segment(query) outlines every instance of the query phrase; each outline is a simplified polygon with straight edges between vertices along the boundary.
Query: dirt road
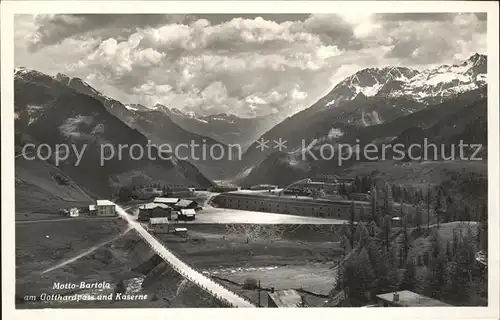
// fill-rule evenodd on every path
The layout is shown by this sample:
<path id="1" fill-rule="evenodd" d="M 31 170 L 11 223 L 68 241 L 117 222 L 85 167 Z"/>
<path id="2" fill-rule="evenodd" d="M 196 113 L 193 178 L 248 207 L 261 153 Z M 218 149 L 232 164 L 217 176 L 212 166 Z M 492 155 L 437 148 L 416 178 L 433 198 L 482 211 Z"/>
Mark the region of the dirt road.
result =
<path id="1" fill-rule="evenodd" d="M 178 258 L 152 235 L 144 229 L 142 225 L 134 220 L 132 218 L 124 209 L 117 205 L 116 208 L 119 215 L 130 224 L 128 225 L 136 230 L 143 239 L 150 245 L 152 249 L 179 273 L 192 282 L 215 297 L 224 299 L 231 305 L 237 307 L 256 307 L 245 299 L 230 291 L 219 284 L 200 273 L 195 270 Z"/>

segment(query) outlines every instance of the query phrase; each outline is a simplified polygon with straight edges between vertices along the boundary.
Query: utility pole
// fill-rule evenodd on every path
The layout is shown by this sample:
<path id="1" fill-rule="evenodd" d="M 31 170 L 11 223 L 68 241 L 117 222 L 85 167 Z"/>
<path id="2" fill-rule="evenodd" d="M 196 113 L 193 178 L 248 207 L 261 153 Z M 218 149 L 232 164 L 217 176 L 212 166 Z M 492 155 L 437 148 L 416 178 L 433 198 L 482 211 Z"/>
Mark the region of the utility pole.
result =
<path id="1" fill-rule="evenodd" d="M 259 279 L 258 284 L 258 306 L 259 308 L 262 307 L 261 304 L 261 284 Z"/>
<path id="2" fill-rule="evenodd" d="M 429 232 L 430 226 L 430 214 L 431 196 L 431 187 L 429 183 L 428 187 L 427 200 L 427 232 Z"/>

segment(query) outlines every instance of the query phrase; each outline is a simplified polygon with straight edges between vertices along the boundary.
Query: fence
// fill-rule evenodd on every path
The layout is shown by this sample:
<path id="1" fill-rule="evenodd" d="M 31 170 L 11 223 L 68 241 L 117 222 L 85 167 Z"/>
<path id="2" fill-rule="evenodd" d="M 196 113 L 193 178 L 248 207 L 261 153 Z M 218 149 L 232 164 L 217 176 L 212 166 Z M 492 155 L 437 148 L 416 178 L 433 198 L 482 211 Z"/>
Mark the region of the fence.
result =
<path id="1" fill-rule="evenodd" d="M 220 301 L 226 306 L 233 307 L 256 307 L 248 299 L 240 296 L 224 287 L 218 283 L 206 277 L 200 272 L 199 272 L 185 263 L 169 250 L 162 246 L 163 249 L 167 251 L 170 256 L 165 255 L 165 252 L 159 249 L 155 243 L 160 243 L 153 236 L 148 233 L 146 235 L 136 228 L 140 236 L 146 241 L 153 251 L 157 254 L 172 267 L 172 268 L 186 279 L 194 284 Z M 209 284 L 216 289 L 214 290 L 205 286 L 192 277 L 194 273 L 205 279 L 203 280 Z M 178 261 L 177 264 L 172 261 L 172 257 Z M 181 269 L 178 264 L 182 265 Z M 143 229 L 144 232 L 147 232 Z"/>

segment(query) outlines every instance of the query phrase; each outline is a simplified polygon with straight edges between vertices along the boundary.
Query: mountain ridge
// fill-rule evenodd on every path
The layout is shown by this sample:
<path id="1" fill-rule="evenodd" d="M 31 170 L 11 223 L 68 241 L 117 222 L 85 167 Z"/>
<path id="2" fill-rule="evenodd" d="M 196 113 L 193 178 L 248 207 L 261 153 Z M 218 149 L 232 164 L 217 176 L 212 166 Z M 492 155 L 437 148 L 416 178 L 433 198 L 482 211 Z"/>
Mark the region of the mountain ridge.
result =
<path id="1" fill-rule="evenodd" d="M 81 93 L 52 77 L 37 71 L 30 71 L 26 69 L 17 69 L 14 76 L 15 86 L 15 129 L 17 137 L 21 134 L 29 137 L 32 142 L 44 143 L 53 146 L 58 144 L 75 145 L 80 151 L 84 145 L 88 146 L 79 166 L 75 166 L 76 155 L 70 154 L 68 159 L 59 163 L 59 169 L 81 186 L 100 196 L 108 196 L 119 186 L 137 181 L 147 182 L 151 181 L 164 182 L 205 187 L 214 184 L 199 172 L 197 168 L 186 162 L 173 157 L 168 160 L 132 159 L 126 152 L 120 160 L 114 157 L 102 165 L 102 145 L 109 142 L 112 146 L 137 144 L 147 146 L 147 138 L 137 130 L 130 127 L 108 111 L 102 102 L 92 96 Z M 54 164 L 53 157 L 47 160 Z M 30 166 L 25 164 L 28 171 Z M 16 141 L 18 145 L 23 141 Z"/>
<path id="2" fill-rule="evenodd" d="M 104 95 L 80 78 L 70 78 L 62 74 L 57 74 L 56 79 L 62 80 L 64 84 L 69 78 L 68 86 L 81 93 L 93 97 L 101 102 L 105 106 L 108 111 L 130 127 L 137 130 L 148 138 L 154 145 L 168 145 L 173 149 L 177 150 L 179 157 L 190 162 L 195 165 L 201 170 L 203 174 L 211 179 L 221 179 L 233 174 L 232 169 L 235 166 L 227 162 L 239 155 L 230 156 L 226 155 L 232 151 L 222 142 L 218 141 L 210 136 L 206 136 L 184 129 L 173 120 L 169 112 L 163 106 L 157 105 L 153 108 L 148 108 L 140 104 L 130 105 L 126 105 L 117 100 Z M 186 148 L 181 148 L 181 146 L 193 144 L 204 145 L 208 148 L 215 146 L 222 148 L 225 156 L 221 161 L 216 161 L 208 157 L 202 158 L 203 154 L 203 150 L 196 150 L 196 154 Z"/>
<path id="3" fill-rule="evenodd" d="M 487 88 L 483 87 L 473 91 L 464 93 L 452 99 L 446 100 L 441 104 L 426 108 L 408 115 L 397 118 L 389 122 L 366 127 L 350 127 L 341 135 L 329 141 L 317 140 L 310 150 L 314 157 L 306 151 L 304 160 L 302 148 L 282 152 L 273 152 L 266 156 L 260 163 L 248 168 L 235 179 L 246 186 L 261 183 L 268 183 L 286 185 L 298 179 L 313 176 L 318 173 L 343 171 L 352 166 L 370 160 L 353 157 L 343 161 L 342 166 L 338 164 L 338 153 L 331 159 L 325 159 L 321 157 L 321 147 L 326 143 L 334 146 L 341 144 L 353 146 L 357 144 L 362 148 L 368 144 L 372 144 L 380 146 L 387 145 L 401 144 L 407 147 L 413 143 L 423 146 L 426 138 L 428 143 L 445 146 L 445 153 L 448 157 L 452 149 L 456 149 L 461 141 L 467 144 L 481 145 L 483 150 L 477 155 L 487 156 L 487 131 L 486 127 L 487 119 Z M 421 156 L 422 150 L 418 149 L 411 154 L 415 157 Z M 389 151 L 385 156 L 390 158 L 394 154 Z M 468 154 L 474 151 L 469 149 Z"/>
<path id="4" fill-rule="evenodd" d="M 486 82 L 486 75 L 487 56 L 476 53 L 460 64 L 444 65 L 425 69 L 421 71 L 399 66 L 388 66 L 380 68 L 363 68 L 340 82 L 327 94 L 312 107 L 334 107 L 347 100 L 351 100 L 361 93 L 367 96 L 403 97 L 427 104 L 434 104 L 442 102 L 446 98 L 470 90 L 478 88 Z"/>
<path id="5" fill-rule="evenodd" d="M 342 131 L 349 127 L 357 127 L 361 128 L 394 120 L 395 118 L 404 116 L 443 102 L 464 93 L 485 87 L 487 57 L 476 53 L 458 65 L 444 65 L 420 71 L 403 67 L 366 68 L 359 71 L 339 82 L 333 89 L 310 107 L 289 117 L 266 132 L 250 146 L 243 156 L 242 168 L 240 174 L 248 171 L 250 167 L 254 167 L 273 151 L 269 149 L 262 151 L 257 149 L 259 140 L 272 141 L 280 138 L 288 141 L 287 149 L 297 148 L 302 140 L 309 141 L 315 138 L 328 139 L 331 131 Z M 469 83 L 447 79 L 446 86 L 438 81 L 443 74 L 449 76 L 450 72 L 473 82 Z M 422 89 L 426 93 L 416 94 L 418 88 Z M 382 78 L 388 81 L 383 84 L 379 83 Z M 406 86 L 402 86 L 403 80 L 408 81 Z M 379 88 L 373 89 L 378 82 Z M 374 78 L 376 70 L 378 78 Z M 399 92 L 395 88 L 402 88 Z M 362 87 L 356 86 L 361 83 Z"/>

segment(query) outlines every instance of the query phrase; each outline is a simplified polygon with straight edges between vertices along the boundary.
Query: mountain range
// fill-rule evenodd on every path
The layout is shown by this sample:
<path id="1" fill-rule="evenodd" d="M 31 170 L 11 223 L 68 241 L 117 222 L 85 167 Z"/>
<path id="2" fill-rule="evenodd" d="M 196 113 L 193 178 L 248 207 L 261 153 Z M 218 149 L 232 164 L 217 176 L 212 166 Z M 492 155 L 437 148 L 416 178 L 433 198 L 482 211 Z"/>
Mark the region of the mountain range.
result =
<path id="1" fill-rule="evenodd" d="M 243 155 L 242 166 L 238 179 L 242 179 L 269 156 L 277 151 L 271 148 L 260 150 L 258 140 L 274 142 L 279 139 L 285 140 L 288 153 L 316 139 L 333 142 L 357 136 L 370 131 L 369 127 L 376 127 L 425 110 L 454 99 L 485 88 L 487 58 L 483 55 L 475 54 L 458 65 L 445 65 L 421 71 L 400 67 L 370 68 L 361 70 L 340 82 L 327 94 L 310 107 L 286 119 L 261 136 Z M 482 94 L 473 94 L 473 99 L 480 98 Z M 274 155 L 265 162 L 272 162 Z M 428 115 L 432 117 L 432 110 Z"/>
<path id="2" fill-rule="evenodd" d="M 232 114 L 222 113 L 205 116 L 199 116 L 192 112 L 183 112 L 176 108 L 170 108 L 164 105 L 158 104 L 151 107 L 147 107 L 141 104 L 129 104 L 124 107 L 133 112 L 163 112 L 176 124 L 182 128 L 190 132 L 219 141 L 227 145 L 240 145 L 244 152 L 260 135 L 268 130 L 274 125 L 280 121 L 276 116 L 263 116 L 252 118 L 241 118 Z"/>
<path id="3" fill-rule="evenodd" d="M 487 109 L 486 86 L 472 91 L 464 93 L 441 103 L 381 124 L 364 127 L 357 126 L 345 127 L 342 135 L 338 135 L 329 139 L 317 139 L 317 143 L 310 148 L 311 154 L 298 147 L 292 151 L 274 152 L 268 155 L 258 164 L 243 171 L 237 178 L 238 183 L 244 185 L 251 185 L 264 182 L 281 185 L 287 185 L 296 180 L 322 173 L 340 173 L 356 163 L 373 161 L 373 156 L 383 159 L 381 146 L 400 144 L 404 146 L 403 150 L 407 150 L 411 144 L 425 145 L 424 142 L 438 146 L 437 152 L 430 148 L 428 159 L 441 161 L 440 145 L 446 145 L 444 156 L 448 158 L 451 154 L 450 148 L 454 148 L 457 158 L 459 154 L 458 148 L 460 141 L 469 144 L 479 144 L 483 146 L 480 152 L 475 157 L 487 158 Z M 359 157 L 354 156 L 348 159 L 346 153 L 340 166 L 338 153 L 331 157 L 328 150 L 323 158 L 321 148 L 326 144 L 335 147 L 341 144 L 350 145 L 353 151 L 357 144 L 361 150 L 368 144 L 378 146 L 377 152 L 369 154 L 371 159 L 365 158 L 361 152 Z M 424 156 L 423 149 L 415 149 L 411 154 L 414 159 Z M 385 159 L 400 155 L 389 150 L 385 154 Z M 469 150 L 466 155 L 472 156 L 474 150 Z M 309 146 L 312 141 L 308 140 L 304 145 Z"/>
<path id="4" fill-rule="evenodd" d="M 58 172 L 77 184 L 88 193 L 108 194 L 117 186 L 133 182 L 154 180 L 183 185 L 208 186 L 212 184 L 211 180 L 232 179 L 242 184 L 271 183 L 286 184 L 298 178 L 321 172 L 331 171 L 332 161 L 316 161 L 298 158 L 303 145 L 316 141 L 313 154 L 325 143 L 380 143 L 395 141 L 409 142 L 425 138 L 438 142 L 454 142 L 463 138 L 486 143 L 486 55 L 475 54 L 459 64 L 439 66 L 421 71 L 405 67 L 368 68 L 359 71 L 340 82 L 327 94 L 310 107 L 278 123 L 278 118 L 263 117 L 248 119 L 229 114 L 218 114 L 201 117 L 159 104 L 149 107 L 138 104 L 125 104 L 103 94 L 81 79 L 59 74 L 53 77 L 34 70 L 19 68 L 14 72 L 15 90 L 16 144 L 18 148 L 28 141 L 51 144 L 64 143 L 87 144 L 91 146 L 80 166 L 74 167 L 71 158 L 58 167 Z M 98 166 L 98 146 L 103 143 L 122 144 L 146 144 L 149 139 L 156 145 L 167 143 L 172 146 L 193 142 L 205 144 L 208 148 L 217 145 L 226 152 L 234 155 L 230 161 L 227 156 L 220 160 L 194 158 L 184 150 L 170 161 L 132 160 L 110 161 L 104 166 Z M 242 160 L 238 161 L 231 144 L 238 144 L 244 152 Z M 281 152 L 272 147 L 273 142 L 279 140 L 286 141 L 286 149 Z M 270 141 L 271 147 L 260 151 L 258 140 Z M 23 163 L 23 170 L 29 170 L 29 165 Z"/>
<path id="5" fill-rule="evenodd" d="M 18 152 L 25 143 L 48 144 L 53 148 L 58 144 L 74 145 L 79 151 L 87 144 L 85 152 L 78 166 L 74 166 L 78 157 L 71 152 L 68 159 L 59 164 L 58 169 L 65 175 L 61 178 L 70 184 L 75 183 L 94 194 L 108 196 L 121 186 L 133 183 L 139 184 L 153 182 L 161 182 L 165 184 L 204 187 L 209 186 L 213 183 L 188 161 L 180 160 L 171 154 L 163 154 L 165 161 L 159 158 L 155 148 L 151 153 L 158 159 L 154 160 L 144 157 L 137 160 L 131 157 L 126 148 L 120 158 L 116 146 L 138 144 L 147 150 L 148 140 L 142 133 L 128 125 L 108 110 L 113 110 L 115 114 L 121 113 L 120 105 L 116 100 L 94 97 L 99 94 L 87 88 L 93 94 L 84 94 L 70 86 L 71 82 L 83 84 L 82 82 L 72 80 L 67 83 L 34 70 L 19 68 L 14 72 L 15 92 L 14 101 L 15 118 L 16 148 Z M 112 144 L 115 148 L 115 156 L 101 165 L 102 144 Z M 24 171 L 36 170 L 35 166 L 23 164 Z M 49 164 L 54 165 L 54 156 L 48 159 Z M 23 181 L 27 184 L 37 184 L 33 181 Z M 22 158 L 16 158 L 16 161 L 29 161 Z M 37 176 L 35 172 L 30 176 Z"/>
<path id="6" fill-rule="evenodd" d="M 176 122 L 172 112 L 165 106 L 157 105 L 151 109 L 139 104 L 131 105 L 126 105 L 116 100 L 102 94 L 80 78 L 69 79 L 66 75 L 58 74 L 55 78 L 61 80 L 70 87 L 79 92 L 93 97 L 101 102 L 109 112 L 128 125 L 128 126 L 137 130 L 147 137 L 151 142 L 157 145 L 167 145 L 173 149 L 177 148 L 177 155 L 182 159 L 187 159 L 199 168 L 202 173 L 211 179 L 215 179 L 224 178 L 234 173 L 230 169 L 237 166 L 228 163 L 238 158 L 243 151 L 239 152 L 234 148 L 230 148 L 223 142 L 218 141 L 209 134 L 203 130 L 187 130 Z M 214 153 L 218 153 L 221 148 L 220 154 L 225 154 L 220 160 L 215 160 L 211 157 L 204 156 L 204 152 L 202 148 L 198 147 L 191 149 L 184 146 L 193 144 L 201 146 L 204 145 L 208 151 L 213 147 Z M 227 155 L 231 153 L 231 158 Z"/>
<path id="7" fill-rule="evenodd" d="M 263 116 L 252 118 L 241 118 L 231 114 L 223 113 L 200 117 L 197 116 L 192 113 L 188 114 L 184 113 L 178 109 L 174 108 L 169 109 L 163 106 L 166 109 L 171 119 L 186 130 L 202 135 L 211 137 L 228 145 L 237 144 L 241 146 L 244 151 L 263 133 L 272 128 L 280 119 L 275 116 Z"/>
<path id="8" fill-rule="evenodd" d="M 478 88 L 486 84 L 486 78 L 487 56 L 476 53 L 460 64 L 438 66 L 420 71 L 404 67 L 365 68 L 359 71 L 340 82 L 326 95 L 311 107 L 314 108 L 335 107 L 346 101 L 354 99 L 360 94 L 370 97 L 403 98 L 428 105 L 439 103 L 446 99 L 458 94 Z"/>

